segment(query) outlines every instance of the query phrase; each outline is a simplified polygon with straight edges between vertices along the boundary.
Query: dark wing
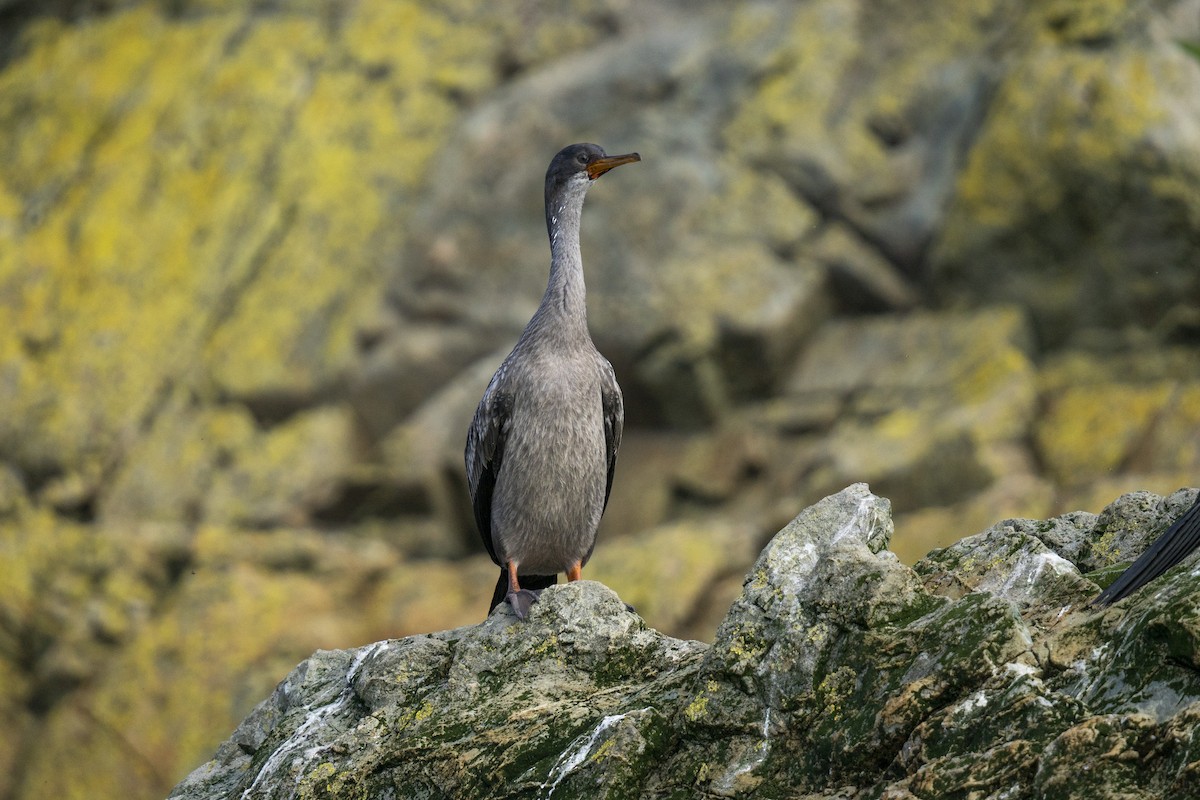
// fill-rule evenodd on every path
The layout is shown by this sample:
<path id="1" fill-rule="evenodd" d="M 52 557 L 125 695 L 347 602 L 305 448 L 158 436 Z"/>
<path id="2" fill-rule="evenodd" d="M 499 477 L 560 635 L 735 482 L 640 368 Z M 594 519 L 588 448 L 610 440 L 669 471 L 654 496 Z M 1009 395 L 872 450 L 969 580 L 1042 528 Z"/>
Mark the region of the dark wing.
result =
<path id="1" fill-rule="evenodd" d="M 477 408 L 468 433 L 465 454 L 465 465 L 475 518 L 480 535 L 493 561 L 499 564 L 491 528 L 492 498 L 496 481 L 502 465 L 506 440 L 510 426 L 513 396 L 502 388 L 505 369 L 503 364 L 492 380 Z"/>
<path id="2" fill-rule="evenodd" d="M 604 505 L 602 509 L 606 508 L 612 487 L 617 456 L 621 441 L 624 417 L 622 394 L 611 365 L 603 357 L 599 357 L 602 377 L 601 395 L 607 469 Z M 595 545 L 594 538 L 582 561 L 585 565 L 589 561 Z"/>
<path id="3" fill-rule="evenodd" d="M 605 509 L 611 492 L 617 456 L 621 441 L 624 415 L 622 394 L 611 365 L 602 358 L 605 378 L 602 388 L 602 406 L 604 425 L 607 471 L 605 499 Z"/>
<path id="4" fill-rule="evenodd" d="M 1108 587 L 1090 604 L 1102 606 L 1117 602 L 1143 586 L 1182 560 L 1200 546 L 1200 495 L 1196 502 L 1186 511 L 1135 561 Z"/>

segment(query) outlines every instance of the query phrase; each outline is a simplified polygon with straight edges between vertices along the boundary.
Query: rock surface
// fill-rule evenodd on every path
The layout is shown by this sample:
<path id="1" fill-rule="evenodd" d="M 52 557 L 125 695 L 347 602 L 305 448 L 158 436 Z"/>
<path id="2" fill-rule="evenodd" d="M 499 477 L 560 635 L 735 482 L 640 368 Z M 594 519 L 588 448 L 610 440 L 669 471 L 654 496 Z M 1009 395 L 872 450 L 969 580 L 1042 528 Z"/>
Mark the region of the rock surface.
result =
<path id="1" fill-rule="evenodd" d="M 746 578 L 712 645 L 670 638 L 646 626 L 609 588 L 587 581 L 547 589 L 525 625 L 502 608 L 478 625 L 340 651 L 318 652 L 294 669 L 206 763 L 174 789 L 173 800 L 221 797 L 266 798 L 768 797 L 855 798 L 1200 797 L 1200 644 L 1194 611 L 1200 599 L 1200 552 L 1153 586 L 1101 613 L 1085 606 L 1098 589 L 1076 562 L 1097 544 L 1098 518 L 1006 521 L 908 568 L 886 549 L 893 531 L 889 503 L 859 483 L 804 510 L 769 542 Z M 1193 492 L 1154 506 L 1137 496 L 1120 498 L 1105 514 L 1135 527 L 1132 536 L 1165 526 L 1170 508 L 1193 501 Z"/>
<path id="2" fill-rule="evenodd" d="M 463 432 L 481 388 L 541 295 L 547 263 L 539 184 L 549 155 L 570 140 L 641 151 L 643 163 L 593 191 L 583 232 L 592 330 L 626 390 L 627 428 L 612 499 L 589 575 L 615 588 L 665 634 L 711 641 L 758 550 L 797 509 L 854 481 L 869 480 L 896 510 L 894 549 L 905 563 L 1004 518 L 1098 511 L 1118 493 L 1194 485 L 1200 472 L 1198 80 L 1196 0 L 890 3 L 883 0 L 752 1 L 608 0 L 368 0 L 285 3 L 206 0 L 0 0 L 0 676 L 0 798 L 163 797 L 297 660 L 314 651 L 478 622 L 495 575 L 474 531 L 460 464 Z M 1081 556 L 1091 568 L 1140 544 L 1108 535 Z"/>

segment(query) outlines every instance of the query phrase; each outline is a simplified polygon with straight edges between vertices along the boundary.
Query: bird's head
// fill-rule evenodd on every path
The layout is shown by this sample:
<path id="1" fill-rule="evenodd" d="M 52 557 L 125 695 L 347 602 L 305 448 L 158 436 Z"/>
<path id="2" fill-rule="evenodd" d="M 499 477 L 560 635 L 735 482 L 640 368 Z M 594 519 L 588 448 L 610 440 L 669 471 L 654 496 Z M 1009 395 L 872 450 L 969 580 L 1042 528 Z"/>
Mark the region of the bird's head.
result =
<path id="1" fill-rule="evenodd" d="M 546 199 L 568 188 L 583 190 L 602 174 L 620 165 L 640 161 L 640 156 L 636 153 L 613 156 L 608 156 L 602 148 L 594 144 L 583 143 L 570 145 L 562 149 L 551 161 L 546 174 Z"/>

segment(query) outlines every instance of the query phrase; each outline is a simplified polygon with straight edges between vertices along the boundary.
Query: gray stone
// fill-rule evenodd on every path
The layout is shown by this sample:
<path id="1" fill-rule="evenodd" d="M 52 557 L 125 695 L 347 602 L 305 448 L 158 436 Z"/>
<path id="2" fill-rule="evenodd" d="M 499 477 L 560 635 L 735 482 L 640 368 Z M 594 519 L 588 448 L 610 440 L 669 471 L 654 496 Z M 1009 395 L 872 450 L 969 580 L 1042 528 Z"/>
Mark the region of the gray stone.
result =
<path id="1" fill-rule="evenodd" d="M 802 472 L 790 483 L 808 485 L 818 496 L 856 479 L 868 480 L 901 511 L 958 501 L 985 488 L 1009 470 L 1007 465 L 996 466 L 992 451 L 1022 438 L 1035 411 L 1034 369 L 1028 355 L 1028 330 L 1022 314 L 1015 308 L 994 308 L 970 312 L 922 312 L 833 321 L 821 327 L 803 354 L 786 385 L 787 403 L 795 407 L 797 419 L 829 417 L 831 404 L 838 408 L 823 437 L 807 449 L 807 462 L 796 465 Z"/>
<path id="2" fill-rule="evenodd" d="M 577 797 L 585 785 L 604 790 L 593 796 L 616 797 L 634 790 L 666 741 L 668 698 L 680 695 L 707 645 L 667 638 L 645 627 L 611 591 L 592 581 L 546 589 L 526 623 L 518 623 L 505 607 L 479 625 L 438 634 L 377 643 L 352 651 L 319 652 L 295 669 L 268 700 L 259 706 L 211 761 L 178 786 L 171 797 L 243 796 L 248 798 L 330 796 L 367 792 L 370 796 L 425 797 L 498 797 L 552 793 Z"/>
<path id="3" fill-rule="evenodd" d="M 296 668 L 205 764 L 174 789 L 172 799 L 224 797 L 613 798 L 666 797 L 957 798 L 966 783 L 981 797 L 1036 798 L 1196 797 L 1200 712 L 1200 632 L 1194 612 L 1200 588 L 1187 570 L 1167 574 L 1154 595 L 1095 612 L 1079 604 L 1097 589 L 1021 523 L 1004 523 L 908 569 L 885 549 L 892 531 L 889 504 L 859 483 L 804 510 L 767 545 L 748 575 L 713 644 L 672 639 L 647 628 L 611 590 L 589 580 L 547 589 L 524 624 L 502 607 L 480 625 L 342 651 L 319 652 Z M 1064 551 L 1079 552 L 1068 531 L 1093 537 L 1081 517 L 1045 528 Z"/>
<path id="4" fill-rule="evenodd" d="M 1195 38 L 1200 29 L 1193 2 L 1159 2 L 1134 15 L 1112 6 L 1089 15 L 1045 6 L 1032 7 L 1021 24 L 1025 31 L 989 96 L 988 113 L 971 132 L 973 139 L 929 259 L 932 289 L 946 302 L 1009 301 L 1020 295 L 1043 343 L 1102 339 L 1111 343 L 1124 342 L 1131 328 L 1153 329 L 1168 315 L 1183 314 L 1200 288 L 1195 238 L 1179 238 L 1174 232 L 1193 227 L 1200 201 L 1200 130 L 1190 122 L 1200 110 L 1200 78 L 1194 53 L 1176 43 Z M 1143 86 L 1135 108 L 1120 98 L 1131 81 Z"/>
<path id="5" fill-rule="evenodd" d="M 1182 489 L 1165 498 L 1149 492 L 1137 492 L 1123 495 L 1104 509 L 1097 519 L 1090 545 L 1080 556 L 1080 567 L 1085 570 L 1101 569 L 1125 561 L 1131 561 L 1167 528 L 1173 520 L 1179 516 L 1195 502 L 1197 489 Z"/>
<path id="6" fill-rule="evenodd" d="M 946 548 L 934 551 L 915 567 L 930 590 L 947 597 L 960 598 L 975 592 L 984 592 L 1006 599 L 1031 622 L 1046 624 L 1052 623 L 1066 606 L 1083 604 L 1095 594 L 1095 584 L 1082 577 L 1075 564 L 1046 545 L 1036 536 L 1021 530 L 1025 525 L 1005 521 L 980 534 L 965 538 Z"/>

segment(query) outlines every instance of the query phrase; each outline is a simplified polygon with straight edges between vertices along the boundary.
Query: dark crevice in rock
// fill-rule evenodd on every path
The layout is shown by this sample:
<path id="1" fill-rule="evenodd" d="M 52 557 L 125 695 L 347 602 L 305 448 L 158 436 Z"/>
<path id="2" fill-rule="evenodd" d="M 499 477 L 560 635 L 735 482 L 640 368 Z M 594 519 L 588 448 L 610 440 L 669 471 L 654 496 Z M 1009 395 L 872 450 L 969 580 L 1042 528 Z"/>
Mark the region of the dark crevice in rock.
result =
<path id="1" fill-rule="evenodd" d="M 89 524 L 96 521 L 97 497 L 93 491 L 78 498 L 69 504 L 56 504 L 55 509 L 60 516 L 71 521 L 83 524 Z"/>
<path id="2" fill-rule="evenodd" d="M 35 717 L 44 718 L 62 701 L 86 683 L 85 679 L 77 675 L 64 673 L 38 674 L 42 670 L 35 671 L 26 704 L 28 709 Z"/>
<path id="3" fill-rule="evenodd" d="M 313 521 L 319 524 L 350 524 L 371 520 L 386 520 L 415 515 L 427 515 L 433 510 L 428 493 L 415 486 L 370 481 L 366 482 L 348 481 L 340 487 L 338 494 L 328 503 L 314 510 Z"/>
<path id="4" fill-rule="evenodd" d="M 271 394 L 263 392 L 255 395 L 231 396 L 220 397 L 221 402 L 239 404 L 246 408 L 254 419 L 257 426 L 264 431 L 282 425 L 300 413 L 311 410 L 320 403 L 321 398 L 311 395 L 280 392 Z"/>
<path id="5" fill-rule="evenodd" d="M 8 0 L 0 4 L 0 71 L 12 60 L 22 56 L 18 43 L 25 27 L 41 19 L 54 18 L 70 23 L 76 23 L 104 16 L 124 6 L 129 5 L 130 0 Z"/>
<path id="6" fill-rule="evenodd" d="M 49 485 L 56 480 L 62 478 L 64 473 L 60 465 L 43 464 L 38 466 L 24 465 L 15 465 L 15 469 L 30 496 L 37 496 Z"/>
<path id="7" fill-rule="evenodd" d="M 834 298 L 836 315 L 856 316 L 887 313 L 911 309 L 911 304 L 898 305 L 893 299 L 877 291 L 872 284 L 864 281 L 856 272 L 841 267 L 837 264 L 828 264 L 827 271 L 830 290 Z"/>
<path id="8" fill-rule="evenodd" d="M 165 571 L 165 583 L 159 594 L 160 600 L 168 596 L 179 584 L 189 572 L 194 574 L 194 570 L 190 569 L 196 564 L 194 554 L 189 548 L 180 548 L 167 554 L 163 560 Z"/>

